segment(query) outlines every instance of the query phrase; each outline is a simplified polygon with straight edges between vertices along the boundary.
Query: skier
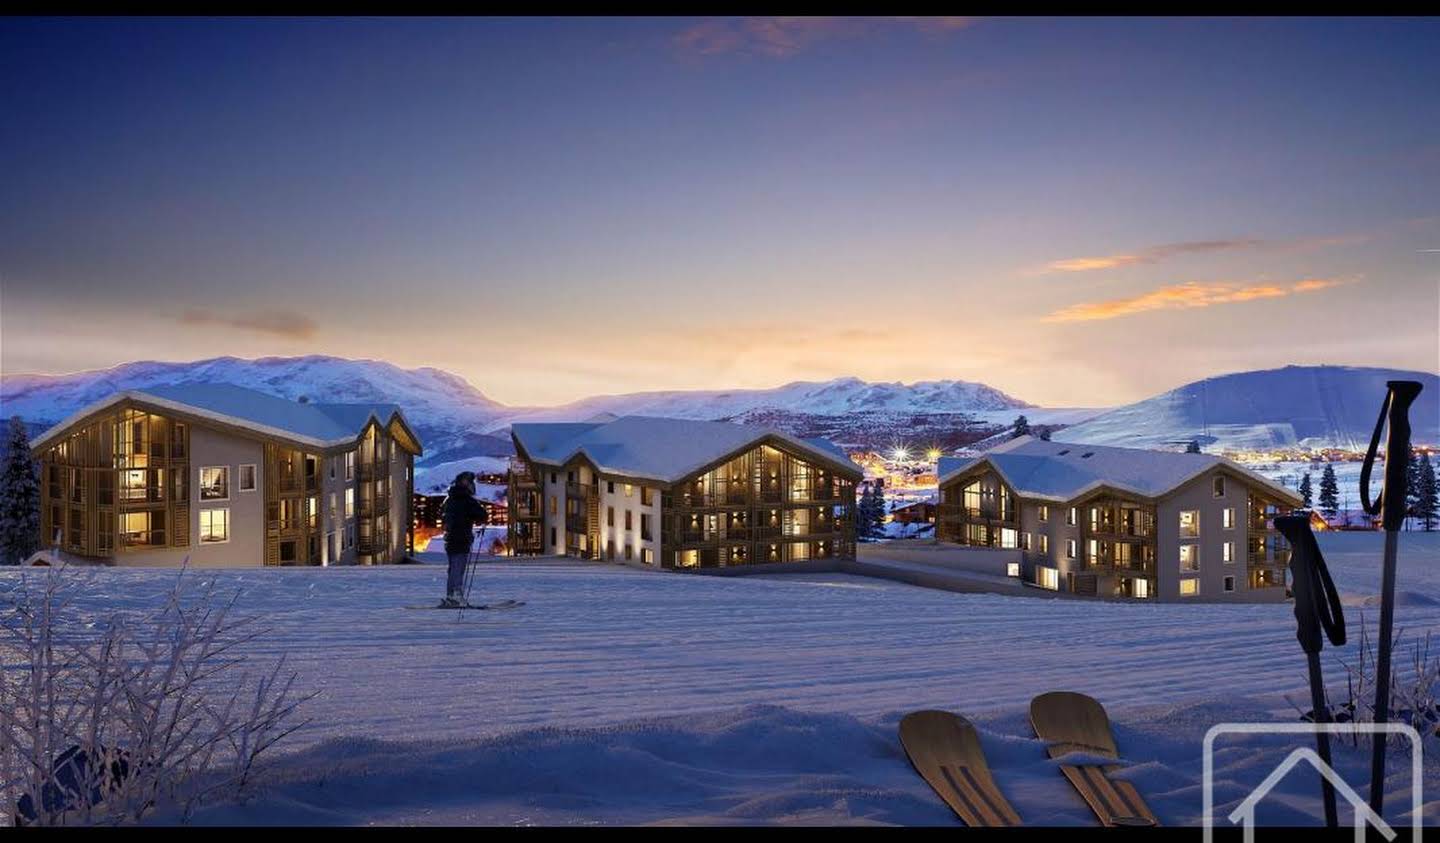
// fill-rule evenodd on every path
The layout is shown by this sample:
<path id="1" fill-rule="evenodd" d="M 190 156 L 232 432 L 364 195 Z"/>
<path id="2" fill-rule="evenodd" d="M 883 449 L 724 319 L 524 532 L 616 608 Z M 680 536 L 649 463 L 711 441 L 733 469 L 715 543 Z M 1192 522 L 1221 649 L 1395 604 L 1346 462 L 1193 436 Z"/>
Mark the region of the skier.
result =
<path id="1" fill-rule="evenodd" d="M 443 506 L 444 545 L 448 560 L 447 593 L 441 605 L 445 607 L 457 607 L 463 605 L 466 599 L 464 591 L 464 580 L 473 539 L 473 529 L 476 522 L 485 523 L 488 519 L 487 509 L 475 497 L 475 474 L 467 471 L 458 474 L 448 491 Z"/>

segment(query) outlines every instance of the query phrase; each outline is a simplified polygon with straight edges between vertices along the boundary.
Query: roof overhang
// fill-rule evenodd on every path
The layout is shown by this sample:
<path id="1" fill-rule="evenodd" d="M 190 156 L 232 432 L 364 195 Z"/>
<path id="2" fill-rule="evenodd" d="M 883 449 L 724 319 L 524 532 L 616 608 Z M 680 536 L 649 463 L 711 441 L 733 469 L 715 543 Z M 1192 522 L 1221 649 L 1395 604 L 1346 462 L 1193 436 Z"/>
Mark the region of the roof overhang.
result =
<path id="1" fill-rule="evenodd" d="M 583 445 L 570 450 L 563 458 L 555 459 L 538 458 L 529 453 L 520 437 L 512 430 L 512 440 L 519 454 L 527 463 L 556 468 L 567 468 L 582 461 L 604 477 L 651 483 L 664 487 L 668 487 L 718 466 L 753 448 L 768 444 L 775 445 L 823 463 L 829 469 L 857 481 L 863 478 L 863 471 L 852 463 L 847 465 L 823 450 L 783 433 L 772 431 L 760 433 L 754 438 L 718 456 L 707 459 L 668 476 L 658 476 L 607 465 L 593 457 Z"/>
<path id="2" fill-rule="evenodd" d="M 1161 490 L 1143 490 L 1112 480 L 1098 479 L 1084 485 L 1068 496 L 1040 493 L 1022 489 L 986 454 L 947 473 L 937 484 L 941 489 L 963 478 L 983 466 L 997 474 L 1018 496 L 1028 499 L 1059 503 L 1067 503 L 1107 489 L 1144 499 L 1155 500 L 1166 497 L 1210 471 L 1218 469 L 1226 471 L 1262 488 L 1294 507 L 1303 505 L 1302 499 L 1295 493 L 1261 475 L 1222 457 L 1216 462 L 1208 463 Z"/>
<path id="3" fill-rule="evenodd" d="M 138 390 L 123 390 L 89 405 L 49 428 L 31 443 L 32 454 L 37 454 L 54 444 L 66 431 L 111 410 L 135 407 L 170 415 L 194 423 L 199 422 L 253 437 L 279 441 L 301 449 L 322 452 L 344 450 L 357 443 L 364 430 L 372 423 L 387 428 L 397 423 L 408 437 L 416 455 L 420 453 L 421 444 L 399 409 L 383 420 L 372 410 L 361 430 L 354 435 L 325 440 L 173 400 L 163 398 Z"/>

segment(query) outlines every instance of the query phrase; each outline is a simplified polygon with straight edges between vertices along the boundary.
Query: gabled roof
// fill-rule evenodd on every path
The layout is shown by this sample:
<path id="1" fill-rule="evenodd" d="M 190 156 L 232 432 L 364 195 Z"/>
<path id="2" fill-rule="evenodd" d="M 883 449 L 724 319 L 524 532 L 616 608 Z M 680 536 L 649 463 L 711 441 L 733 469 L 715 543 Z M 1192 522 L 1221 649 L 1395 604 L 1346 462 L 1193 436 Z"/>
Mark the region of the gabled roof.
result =
<path id="1" fill-rule="evenodd" d="M 52 439 L 83 419 L 116 404 L 129 400 L 179 412 L 252 431 L 261 435 L 288 439 L 300 444 L 324 449 L 352 443 L 372 420 L 384 427 L 398 420 L 418 445 L 418 441 L 398 405 L 392 404 L 300 403 L 232 384 L 212 383 L 187 383 L 155 386 L 140 389 L 119 391 L 82 409 L 43 433 L 31 446 L 36 450 L 46 447 Z"/>
<path id="2" fill-rule="evenodd" d="M 1004 443 L 977 457 L 969 459 L 942 458 L 938 467 L 941 486 L 983 462 L 989 464 L 1020 496 L 1059 501 L 1069 501 L 1096 488 L 1108 487 L 1146 497 L 1162 497 L 1215 467 L 1224 467 L 1296 505 L 1301 503 L 1295 493 L 1228 459 L 1213 455 L 1087 445 L 1047 441 L 1028 436 L 1022 436 Z"/>
<path id="3" fill-rule="evenodd" d="M 609 422 L 571 423 L 519 423 L 512 425 L 512 435 L 525 456 L 533 463 L 560 466 L 581 454 L 603 473 L 674 483 L 721 459 L 772 437 L 790 446 L 796 452 L 812 456 L 832 468 L 858 478 L 863 472 L 835 444 L 819 439 L 800 439 L 770 428 L 719 422 L 638 416 L 625 416 Z"/>

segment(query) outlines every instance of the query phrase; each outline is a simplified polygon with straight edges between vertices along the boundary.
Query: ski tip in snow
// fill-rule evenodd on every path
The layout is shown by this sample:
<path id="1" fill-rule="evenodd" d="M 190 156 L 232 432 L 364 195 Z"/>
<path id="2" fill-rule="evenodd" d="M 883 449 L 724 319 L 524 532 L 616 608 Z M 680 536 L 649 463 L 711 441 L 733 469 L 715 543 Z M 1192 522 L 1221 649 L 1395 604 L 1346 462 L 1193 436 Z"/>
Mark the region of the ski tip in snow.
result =
<path id="1" fill-rule="evenodd" d="M 451 604 L 443 602 L 436 604 L 404 607 L 408 609 L 416 610 L 427 609 L 456 610 L 499 610 L 519 608 L 526 605 L 525 601 L 519 601 L 511 599 L 483 604 Z"/>

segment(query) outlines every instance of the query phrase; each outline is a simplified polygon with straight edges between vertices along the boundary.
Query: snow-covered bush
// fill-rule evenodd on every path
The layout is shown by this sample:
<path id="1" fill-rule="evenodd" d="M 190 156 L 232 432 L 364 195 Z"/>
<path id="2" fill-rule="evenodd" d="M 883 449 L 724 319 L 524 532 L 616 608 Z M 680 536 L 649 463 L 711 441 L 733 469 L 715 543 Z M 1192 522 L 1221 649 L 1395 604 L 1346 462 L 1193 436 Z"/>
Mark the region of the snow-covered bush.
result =
<path id="1" fill-rule="evenodd" d="M 97 572 L 62 567 L 24 572 L 0 598 L 0 823 L 108 825 L 136 821 L 155 808 L 183 818 L 208 797 L 242 798 L 254 780 L 261 755 L 300 726 L 296 710 L 313 695 L 297 694 L 282 658 L 265 670 L 250 670 L 240 647 L 265 633 L 249 619 L 234 616 L 235 595 L 223 599 L 212 581 L 199 583 L 184 568 L 158 609 L 88 617 L 74 602 L 96 580 Z"/>

